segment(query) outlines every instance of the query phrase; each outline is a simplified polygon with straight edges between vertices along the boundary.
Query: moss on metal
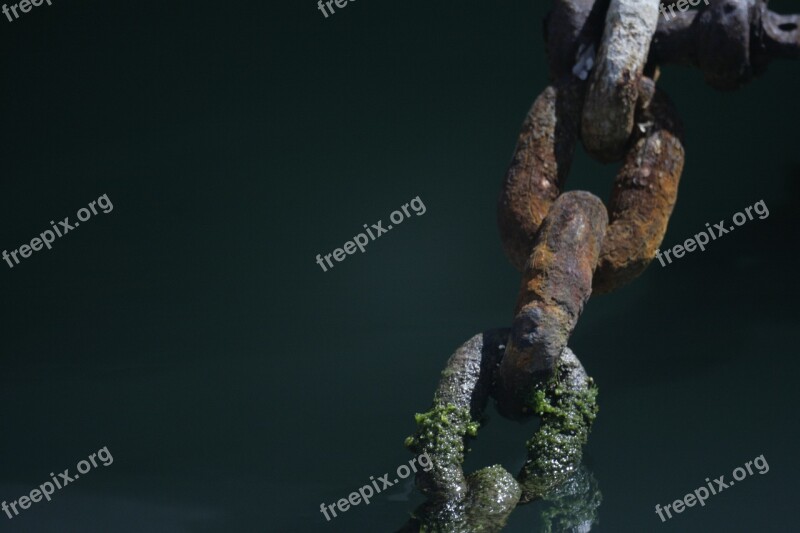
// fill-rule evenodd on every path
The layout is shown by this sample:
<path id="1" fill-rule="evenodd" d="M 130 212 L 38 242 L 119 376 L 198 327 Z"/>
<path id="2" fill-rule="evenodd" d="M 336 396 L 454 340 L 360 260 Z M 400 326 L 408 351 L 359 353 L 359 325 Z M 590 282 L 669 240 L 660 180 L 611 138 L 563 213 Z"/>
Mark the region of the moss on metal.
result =
<path id="1" fill-rule="evenodd" d="M 558 365 L 558 371 L 553 379 L 535 386 L 530 396 L 531 409 L 541 418 L 541 425 L 536 434 L 527 442 L 528 458 L 519 476 L 523 489 L 522 502 L 541 498 L 567 480 L 578 469 L 582 456 L 582 447 L 586 444 L 591 426 L 598 412 L 597 401 L 598 390 L 592 379 L 587 376 L 571 350 L 566 350 Z"/>
<path id="2" fill-rule="evenodd" d="M 416 454 L 426 453 L 432 458 L 433 468 L 428 472 L 420 472 L 417 477 L 419 488 L 424 492 L 459 496 L 463 497 L 467 488 L 462 468 L 465 454 L 465 438 L 477 436 L 479 423 L 471 418 L 469 409 L 451 404 L 438 404 L 426 413 L 416 414 L 417 432 L 405 440 L 405 445 Z"/>

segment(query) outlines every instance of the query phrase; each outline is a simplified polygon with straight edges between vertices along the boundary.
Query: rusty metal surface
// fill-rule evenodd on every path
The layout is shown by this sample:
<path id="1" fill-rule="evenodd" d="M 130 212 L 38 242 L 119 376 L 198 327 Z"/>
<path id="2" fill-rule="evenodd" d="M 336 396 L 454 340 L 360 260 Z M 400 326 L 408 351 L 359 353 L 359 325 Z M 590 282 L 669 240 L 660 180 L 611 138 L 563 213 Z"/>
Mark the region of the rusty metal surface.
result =
<path id="1" fill-rule="evenodd" d="M 553 374 L 557 361 L 564 349 L 583 308 L 591 293 L 593 271 L 596 266 L 608 220 L 606 209 L 601 200 L 589 192 L 575 191 L 562 194 L 552 206 L 526 265 L 508 345 L 497 375 L 496 396 L 500 413 L 511 418 L 517 418 L 530 413 L 531 384 L 544 380 Z"/>
<path id="2" fill-rule="evenodd" d="M 664 94 L 656 91 L 653 81 L 643 76 L 640 85 L 639 109 L 629 151 L 614 183 L 608 211 L 611 225 L 603 247 L 595 276 L 595 291 L 606 293 L 627 283 L 640 274 L 651 261 L 666 232 L 667 224 L 677 197 L 677 189 L 683 166 L 682 126 L 670 102 Z M 498 227 L 506 254 L 517 269 L 523 272 L 542 222 L 564 186 L 574 150 L 578 118 L 576 113 L 585 84 L 575 82 L 558 88 L 550 86 L 537 98 L 524 123 L 513 159 L 504 179 L 497 210 Z"/>
<path id="3" fill-rule="evenodd" d="M 430 473 L 417 472 L 417 483 L 430 497 L 411 521 L 409 530 L 462 531 L 498 531 L 515 505 L 556 493 L 578 469 L 585 443 L 597 410 L 597 389 L 567 345 L 587 300 L 594 293 L 609 293 L 634 279 L 648 267 L 664 237 L 677 197 L 685 157 L 681 123 L 667 96 L 656 88 L 660 63 L 682 63 L 702 69 L 708 83 L 718 89 L 734 89 L 763 72 L 771 59 L 800 57 L 800 16 L 778 15 L 767 10 L 767 0 L 727 0 L 665 20 L 662 16 L 653 34 L 652 1 L 643 16 L 629 8 L 643 4 L 628 0 L 556 0 L 545 25 L 551 84 L 540 94 L 526 116 L 497 203 L 497 222 L 505 253 L 523 276 L 510 330 L 491 330 L 466 342 L 447 362 L 430 412 L 417 416 L 418 432 L 406 442 L 413 451 L 430 453 L 434 467 Z M 528 443 L 528 459 L 516 480 L 500 467 L 488 467 L 466 476 L 462 468 L 468 438 L 475 436 L 489 397 L 495 398 L 500 414 L 516 420 L 534 414 L 540 417 L 541 426 Z M 578 138 L 595 158 L 605 162 L 623 159 L 607 207 L 588 191 L 563 192 Z"/>
<path id="4" fill-rule="evenodd" d="M 663 92 L 657 91 L 650 105 L 639 113 L 636 124 L 641 124 L 643 132 L 637 127 L 631 149 L 626 156 L 624 164 L 615 179 L 609 205 L 609 224 L 594 279 L 594 288 L 596 293 L 607 293 L 620 287 L 642 273 L 652 260 L 665 235 L 668 222 L 677 199 L 679 181 L 683 168 L 685 155 L 682 143 L 682 126 L 671 103 Z"/>
<path id="5" fill-rule="evenodd" d="M 661 18 L 652 42 L 649 61 L 654 64 L 678 63 L 694 66 L 702 71 L 708 84 L 718 90 L 734 90 L 762 74 L 773 59 L 800 59 L 800 36 L 798 15 L 781 15 L 768 10 L 766 0 L 727 0 L 723 2 L 713 2 L 705 9 L 680 13 L 674 18 Z"/>
<path id="6" fill-rule="evenodd" d="M 513 265 L 521 272 L 527 260 L 537 232 L 552 203 L 560 194 L 572 161 L 580 116 L 578 109 L 582 94 L 580 86 L 570 83 L 557 88 L 553 85 L 545 89 L 535 101 L 528 113 L 521 129 L 513 157 L 504 179 L 497 207 L 497 220 L 503 246 L 507 256 Z"/>
<path id="7" fill-rule="evenodd" d="M 773 59 L 800 59 L 800 14 L 779 14 L 769 10 L 767 0 L 726 0 L 712 2 L 707 6 L 701 4 L 699 9 L 684 12 L 674 11 L 674 16 L 659 16 L 655 32 L 649 45 L 647 64 L 651 66 L 662 64 L 684 64 L 698 68 L 704 73 L 707 83 L 718 90 L 734 90 L 762 74 Z M 603 23 L 610 0 L 557 0 L 545 21 L 545 32 L 551 80 L 562 82 L 575 76 L 582 57 L 594 73 L 603 68 L 603 55 L 600 51 L 603 34 Z M 606 95 L 618 94 L 627 102 L 632 101 L 626 95 L 636 89 L 629 83 L 618 88 L 610 87 Z M 609 142 L 590 134 L 589 139 L 589 152 L 604 161 L 616 159 L 590 148 L 597 142 Z M 603 107 L 588 106 L 588 113 L 602 112 Z M 588 120 L 586 128 L 600 127 Z M 639 72 L 637 64 L 633 62 L 631 72 Z M 601 99 L 601 104 L 614 101 Z M 631 76 L 630 83 L 635 83 L 635 76 Z"/>

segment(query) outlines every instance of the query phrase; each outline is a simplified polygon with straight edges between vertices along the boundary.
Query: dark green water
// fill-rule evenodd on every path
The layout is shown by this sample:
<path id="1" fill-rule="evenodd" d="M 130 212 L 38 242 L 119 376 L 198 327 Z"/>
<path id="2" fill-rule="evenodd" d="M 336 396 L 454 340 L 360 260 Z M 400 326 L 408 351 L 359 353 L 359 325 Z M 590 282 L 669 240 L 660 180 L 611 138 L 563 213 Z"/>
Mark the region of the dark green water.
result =
<path id="1" fill-rule="evenodd" d="M 3 165 L 1 246 L 14 249 L 105 193 L 115 205 L 13 269 L 2 266 L 0 499 L 12 501 L 106 445 L 115 459 L 10 520 L 0 513 L 0 530 L 34 532 L 395 531 L 421 499 L 402 484 L 328 522 L 318 510 L 412 459 L 401 443 L 414 430 L 413 413 L 428 409 L 442 365 L 456 347 L 481 330 L 509 325 L 520 278 L 502 254 L 494 219 L 495 199 L 524 114 L 547 82 L 540 22 L 550 2 L 356 2 L 325 20 L 311 0 L 287 2 L 53 2 L 12 23 L 0 19 L 0 147 Z M 678 202 L 664 244 L 669 247 L 763 199 L 771 212 L 664 268 L 655 263 L 639 280 L 615 294 L 590 300 L 570 344 L 600 387 L 600 412 L 585 455 L 604 497 L 594 532 L 796 531 L 798 387 L 798 224 L 800 161 L 796 138 L 799 63 L 775 63 L 765 77 L 736 93 L 714 93 L 695 70 L 665 68 L 659 85 L 671 95 L 685 121 L 687 158 Z M 516 473 L 532 428 L 493 416 L 467 462 L 468 470 L 499 462 Z M 418 195 L 427 209 L 324 273 L 314 261 Z M 665 505 L 762 454 L 770 467 L 662 524 L 653 506 Z M 607 196 L 615 168 L 600 166 L 580 154 L 568 186 Z M 515 510 L 506 531 L 539 532 L 541 503 Z M 787 12 L 792 3 L 784 0 L 772 8 Z"/>

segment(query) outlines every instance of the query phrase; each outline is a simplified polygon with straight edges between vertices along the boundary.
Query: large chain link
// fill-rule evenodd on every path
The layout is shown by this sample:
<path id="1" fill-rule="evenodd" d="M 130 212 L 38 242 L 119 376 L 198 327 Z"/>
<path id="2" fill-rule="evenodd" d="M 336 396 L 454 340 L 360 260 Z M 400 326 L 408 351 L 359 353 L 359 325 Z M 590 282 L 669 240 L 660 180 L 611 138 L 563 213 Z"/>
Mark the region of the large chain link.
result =
<path id="1" fill-rule="evenodd" d="M 580 465 L 584 445 L 597 412 L 596 387 L 567 343 L 590 294 L 614 291 L 646 270 L 663 238 L 675 203 L 684 161 L 680 121 L 666 95 L 656 87 L 657 63 L 686 62 L 702 69 L 710 86 L 721 89 L 735 88 L 762 72 L 770 58 L 799 57 L 798 17 L 777 15 L 766 10 L 766 0 L 727 0 L 674 18 L 671 22 L 659 16 L 655 0 L 556 0 L 545 27 L 552 84 L 537 97 L 525 120 L 498 200 L 498 224 L 504 249 L 512 264 L 523 274 L 511 329 L 489 330 L 469 340 L 448 359 L 430 411 L 416 416 L 418 431 L 405 442 L 416 453 L 428 453 L 433 466 L 430 471 L 417 473 L 417 486 L 429 496 L 405 530 L 463 532 L 500 530 L 516 504 L 591 485 Z M 541 427 L 527 444 L 528 458 L 516 478 L 497 464 L 465 476 L 462 467 L 468 438 L 475 438 L 490 396 L 495 399 L 499 414 L 514 419 L 538 415 Z M 608 206 L 588 191 L 562 192 L 579 137 L 590 154 L 602 162 L 624 160 L 614 182 Z"/>

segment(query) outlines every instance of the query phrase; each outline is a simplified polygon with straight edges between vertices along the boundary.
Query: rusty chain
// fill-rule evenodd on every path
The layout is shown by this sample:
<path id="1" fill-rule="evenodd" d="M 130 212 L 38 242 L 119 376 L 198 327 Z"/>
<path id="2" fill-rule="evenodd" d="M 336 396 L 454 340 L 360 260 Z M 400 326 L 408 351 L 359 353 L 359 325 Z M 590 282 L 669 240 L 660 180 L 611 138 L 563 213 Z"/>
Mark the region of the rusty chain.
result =
<path id="1" fill-rule="evenodd" d="M 734 89 L 762 74 L 771 59 L 800 57 L 800 16 L 775 14 L 767 9 L 767 0 L 719 0 L 669 19 L 659 16 L 657 0 L 555 0 L 544 24 L 551 83 L 534 102 L 524 122 L 498 200 L 497 219 L 503 247 L 511 263 L 523 274 L 511 329 L 488 330 L 467 341 L 447 361 L 430 411 L 416 416 L 418 431 L 405 442 L 415 453 L 428 453 L 433 466 L 429 472 L 417 472 L 417 486 L 429 497 L 404 530 L 460 532 L 499 531 L 516 505 L 591 485 L 580 466 L 582 450 L 597 412 L 596 387 L 566 344 L 591 293 L 608 293 L 633 280 L 647 268 L 664 236 L 675 203 L 684 161 L 681 124 L 667 96 L 656 87 L 660 64 L 681 63 L 699 67 L 709 85 L 720 90 Z M 494 397 L 499 414 L 511 419 L 539 416 L 540 428 L 527 444 L 528 458 L 516 478 L 497 464 L 465 476 L 462 467 L 468 439 L 475 438 L 489 399 Z M 624 161 L 614 181 L 608 206 L 588 191 L 563 192 L 577 140 L 600 162 Z"/>

